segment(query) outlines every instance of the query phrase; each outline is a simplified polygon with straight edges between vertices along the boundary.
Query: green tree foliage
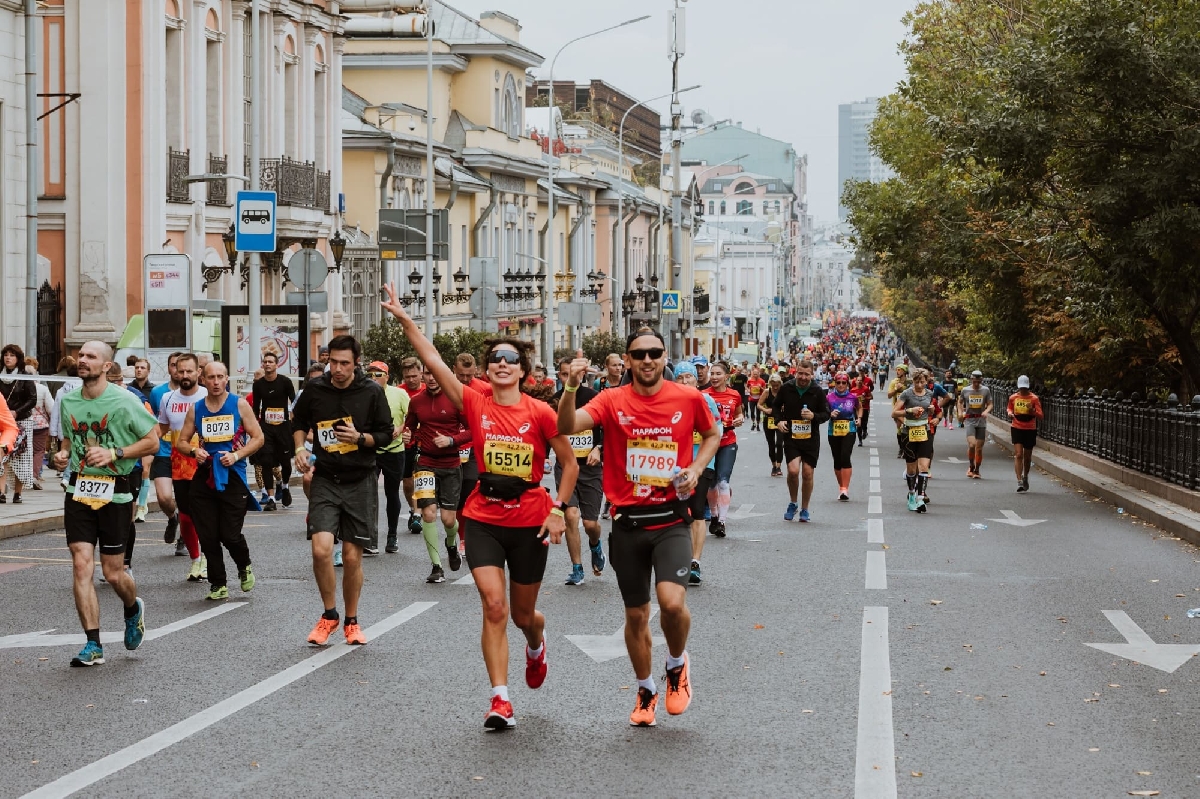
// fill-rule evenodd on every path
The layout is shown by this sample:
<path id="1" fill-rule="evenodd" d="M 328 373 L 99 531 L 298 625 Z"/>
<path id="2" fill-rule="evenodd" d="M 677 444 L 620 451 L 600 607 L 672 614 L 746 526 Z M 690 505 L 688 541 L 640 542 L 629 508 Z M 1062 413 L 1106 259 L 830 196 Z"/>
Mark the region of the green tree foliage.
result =
<path id="1" fill-rule="evenodd" d="M 895 94 L 882 101 L 871 143 L 898 175 L 884 184 L 851 184 L 844 195 L 858 243 L 873 256 L 884 285 L 883 308 L 906 337 L 927 352 L 954 353 L 963 365 L 976 363 L 1003 375 L 1027 371 L 1061 385 L 1097 385 L 1141 390 L 1162 385 L 1190 394 L 1200 390 L 1200 85 L 1200 17 L 1193 3 L 1157 0 L 925 0 L 906 19 L 911 34 L 902 46 L 910 74 Z"/>
<path id="2" fill-rule="evenodd" d="M 578 349 L 582 349 L 586 357 L 594 364 L 602 364 L 609 353 L 623 354 L 625 350 L 625 339 L 609 332 L 600 331 L 595 333 L 584 335 Z M 555 351 L 556 361 L 576 355 L 576 350 L 569 348 L 561 348 Z"/>
<path id="3" fill-rule="evenodd" d="M 416 352 L 397 321 L 389 315 L 370 329 L 362 341 L 364 363 L 379 359 L 389 365 L 390 373 L 397 380 L 400 375 L 400 364 L 405 358 L 415 356 Z M 466 327 L 459 327 L 450 332 L 435 335 L 433 342 L 444 362 L 452 366 L 457 355 L 466 352 L 480 359 L 486 342 L 493 335 L 471 330 Z"/>

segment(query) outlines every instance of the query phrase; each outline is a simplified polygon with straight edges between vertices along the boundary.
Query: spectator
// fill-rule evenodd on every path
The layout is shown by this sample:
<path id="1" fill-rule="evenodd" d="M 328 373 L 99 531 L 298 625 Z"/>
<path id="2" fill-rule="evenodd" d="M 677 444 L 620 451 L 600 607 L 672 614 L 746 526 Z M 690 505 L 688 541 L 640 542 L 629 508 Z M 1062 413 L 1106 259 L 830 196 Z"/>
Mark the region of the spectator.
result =
<path id="1" fill-rule="evenodd" d="M 31 442 L 33 431 L 32 411 L 37 401 L 35 381 L 16 379 L 15 375 L 24 375 L 24 353 L 18 345 L 9 344 L 0 349 L 0 393 L 4 398 L 20 431 L 16 446 L 7 464 L 11 469 L 16 484 L 14 488 L 13 504 L 22 503 L 21 494 L 22 488 L 33 483 L 32 465 L 33 459 Z M 7 501 L 7 470 L 0 471 L 0 504 Z"/>

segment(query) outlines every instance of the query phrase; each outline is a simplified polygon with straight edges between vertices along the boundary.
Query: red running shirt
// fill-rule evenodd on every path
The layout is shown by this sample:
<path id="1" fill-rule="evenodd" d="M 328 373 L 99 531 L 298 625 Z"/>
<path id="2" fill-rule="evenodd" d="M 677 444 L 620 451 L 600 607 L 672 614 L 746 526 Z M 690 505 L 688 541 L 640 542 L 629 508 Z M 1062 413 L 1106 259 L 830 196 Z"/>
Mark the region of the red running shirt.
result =
<path id="1" fill-rule="evenodd" d="M 597 425 L 604 428 L 603 486 L 606 497 L 613 506 L 649 506 L 676 500 L 677 494 L 671 483 L 672 469 L 688 467 L 692 461 L 694 431 L 707 432 L 715 423 L 701 393 L 693 388 L 666 381 L 658 393 L 649 397 L 636 394 L 631 384 L 602 391 L 583 408 Z"/>
<path id="2" fill-rule="evenodd" d="M 556 412 L 545 403 L 522 394 L 518 405 L 500 406 L 493 399 L 465 385 L 463 393 L 463 415 L 467 419 L 472 436 L 472 449 L 480 474 L 489 473 L 518 477 L 534 484 L 540 483 L 543 476 L 543 466 L 549 450 L 548 441 L 558 435 Z M 555 504 L 549 493 L 540 484 L 528 490 L 517 500 L 505 501 L 482 496 L 477 485 L 468 498 L 463 509 L 464 516 L 473 520 L 504 527 L 540 527 Z"/>
<path id="3" fill-rule="evenodd" d="M 747 388 L 750 396 L 755 400 L 759 398 L 766 387 L 766 381 L 758 377 L 747 379 Z"/>
<path id="4" fill-rule="evenodd" d="M 702 392 L 713 398 L 719 410 L 724 427 L 720 442 L 721 447 L 736 443 L 736 431 L 732 426 L 733 419 L 737 417 L 741 404 L 741 397 L 737 392 L 727 387 L 724 391 L 718 392 L 710 387 Z"/>

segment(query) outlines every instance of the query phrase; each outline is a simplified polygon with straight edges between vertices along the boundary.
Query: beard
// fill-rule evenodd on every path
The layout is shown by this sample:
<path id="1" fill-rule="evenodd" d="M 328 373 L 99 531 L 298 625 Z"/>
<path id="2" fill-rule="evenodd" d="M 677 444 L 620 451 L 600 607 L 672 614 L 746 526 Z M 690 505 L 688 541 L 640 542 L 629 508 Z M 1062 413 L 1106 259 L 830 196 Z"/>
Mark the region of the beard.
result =
<path id="1" fill-rule="evenodd" d="M 183 378 L 178 380 L 179 387 L 185 391 L 189 391 L 196 386 L 196 382 L 194 380 Z"/>
<path id="2" fill-rule="evenodd" d="M 664 371 L 662 367 L 656 367 L 650 379 L 645 377 L 641 369 L 637 368 L 633 369 L 633 379 L 640 385 L 647 388 L 652 387 L 661 382 Z"/>

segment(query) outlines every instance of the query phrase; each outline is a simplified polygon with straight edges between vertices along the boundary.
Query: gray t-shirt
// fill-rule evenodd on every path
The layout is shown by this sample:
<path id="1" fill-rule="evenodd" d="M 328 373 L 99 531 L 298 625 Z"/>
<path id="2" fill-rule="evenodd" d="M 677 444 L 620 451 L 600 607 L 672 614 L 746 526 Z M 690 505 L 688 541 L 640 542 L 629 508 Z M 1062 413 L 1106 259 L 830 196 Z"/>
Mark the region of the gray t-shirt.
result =
<path id="1" fill-rule="evenodd" d="M 992 401 L 992 394 L 989 387 L 981 386 L 978 390 L 968 386 L 960 390 L 961 403 L 966 412 L 963 418 L 964 424 L 968 422 L 979 423 L 986 423 L 986 419 L 983 415 L 984 410 Z"/>
<path id="2" fill-rule="evenodd" d="M 905 409 L 920 407 L 925 409 L 926 413 L 921 418 L 906 417 L 902 420 L 905 426 L 915 427 L 928 424 L 931 415 L 930 410 L 934 396 L 928 388 L 923 394 L 917 395 L 911 386 L 898 396 L 898 400 L 903 403 Z"/>

